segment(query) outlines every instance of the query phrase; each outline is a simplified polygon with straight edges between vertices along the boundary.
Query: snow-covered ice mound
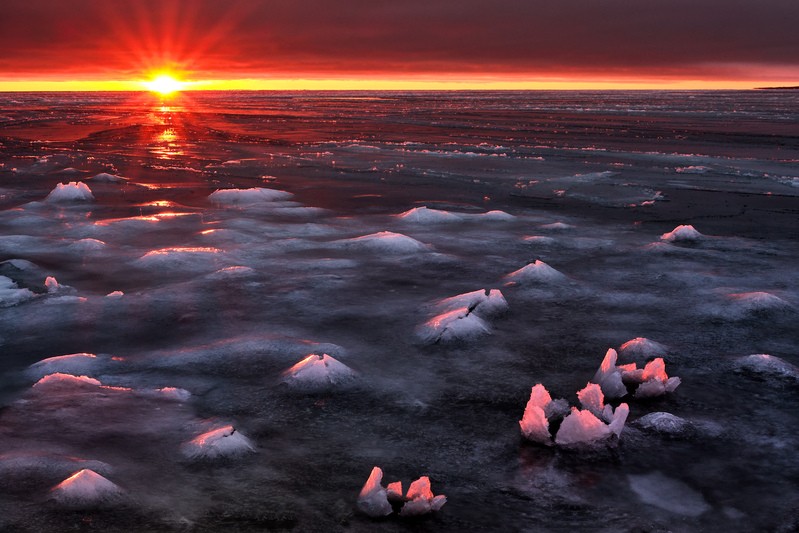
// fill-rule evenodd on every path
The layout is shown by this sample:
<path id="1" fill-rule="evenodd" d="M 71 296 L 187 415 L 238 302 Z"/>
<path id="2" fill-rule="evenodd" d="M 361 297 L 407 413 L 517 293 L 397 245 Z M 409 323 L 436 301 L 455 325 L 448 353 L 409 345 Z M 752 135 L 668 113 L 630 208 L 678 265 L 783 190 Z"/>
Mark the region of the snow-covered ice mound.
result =
<path id="1" fill-rule="evenodd" d="M 102 250 L 106 248 L 106 243 L 100 240 L 92 238 L 86 238 L 77 240 L 69 245 L 68 249 L 84 253 L 87 252 L 98 251 Z"/>
<path id="2" fill-rule="evenodd" d="M 637 337 L 622 344 L 618 351 L 619 355 L 623 358 L 629 361 L 644 361 L 659 357 L 665 357 L 668 352 L 668 348 L 664 345 L 646 338 L 641 337 Z"/>
<path id="3" fill-rule="evenodd" d="M 28 480 L 35 478 L 59 479 L 71 475 L 79 470 L 88 468 L 96 472 L 111 472 L 111 466 L 98 460 L 88 460 L 73 456 L 26 448 L 27 449 L 7 452 L 0 455 L 0 487 L 5 483 L 15 483 L 21 479 Z"/>
<path id="4" fill-rule="evenodd" d="M 70 506 L 91 506 L 111 502 L 120 498 L 123 493 L 122 489 L 104 477 L 89 469 L 83 469 L 56 485 L 51 491 L 53 498 L 60 503 Z"/>
<path id="5" fill-rule="evenodd" d="M 67 184 L 58 183 L 45 199 L 45 202 L 51 203 L 72 202 L 91 202 L 95 199 L 89 187 L 84 182 L 70 182 Z"/>
<path id="6" fill-rule="evenodd" d="M 504 211 L 498 210 L 492 210 L 487 212 L 471 215 L 475 218 L 479 220 L 484 220 L 501 222 L 506 221 L 511 221 L 516 219 L 516 217 Z"/>
<path id="7" fill-rule="evenodd" d="M 250 188 L 248 189 L 223 189 L 217 190 L 209 195 L 209 200 L 213 203 L 224 206 L 230 206 L 249 205 L 267 202 L 283 201 L 292 198 L 293 194 L 286 191 L 266 188 Z"/>
<path id="8" fill-rule="evenodd" d="M 441 314 L 434 317 L 419 327 L 416 332 L 419 339 L 426 344 L 444 343 L 459 341 L 468 341 L 492 333 L 488 323 L 464 306 Z"/>
<path id="9" fill-rule="evenodd" d="M 483 318 L 489 318 L 504 313 L 508 308 L 508 304 L 500 290 L 496 289 L 482 289 L 447 298 L 439 301 L 435 306 L 438 310 L 445 311 L 449 311 L 465 307 L 471 312 Z"/>
<path id="10" fill-rule="evenodd" d="M 652 412 L 636 420 L 633 424 L 642 429 L 656 433 L 672 436 L 684 435 L 692 429 L 692 424 L 684 419 L 666 412 Z"/>
<path id="11" fill-rule="evenodd" d="M 212 247 L 171 247 L 161 249 L 151 250 L 139 258 L 134 263 L 137 267 L 152 269 L 166 269 L 174 271 L 185 270 L 193 272 L 217 268 L 216 263 L 223 252 L 219 249 Z"/>
<path id="12" fill-rule="evenodd" d="M 346 249 L 353 249 L 388 254 L 411 254 L 430 251 L 430 247 L 422 242 L 402 234 L 386 231 L 380 232 L 359 237 L 335 241 L 335 244 Z"/>
<path id="13" fill-rule="evenodd" d="M 704 236 L 691 225 L 679 225 L 670 232 L 661 235 L 660 239 L 665 242 L 697 242 L 703 239 Z"/>
<path id="14" fill-rule="evenodd" d="M 70 374 L 56 372 L 47 375 L 38 380 L 32 387 L 41 389 L 62 388 L 74 389 L 73 388 L 99 387 L 103 385 L 99 380 L 83 375 L 78 376 Z"/>
<path id="15" fill-rule="evenodd" d="M 795 380 L 799 380 L 799 367 L 795 366 L 788 362 L 778 357 L 767 354 L 753 354 L 736 359 L 735 365 L 738 369 L 757 374 L 768 376 L 791 378 Z"/>
<path id="16" fill-rule="evenodd" d="M 311 354 L 284 372 L 282 381 L 291 387 L 305 391 L 320 391 L 349 386 L 356 378 L 356 373 L 346 365 L 327 354 Z"/>
<path id="17" fill-rule="evenodd" d="M 736 314 L 741 315 L 788 311 L 794 309 L 790 303 L 775 295 L 767 292 L 758 291 L 754 292 L 736 293 L 728 295 L 730 301 Z"/>
<path id="18" fill-rule="evenodd" d="M 58 373 L 76 375 L 84 375 L 89 374 L 97 370 L 99 366 L 105 364 L 105 360 L 97 357 L 95 354 L 85 353 L 75 353 L 47 358 L 31 365 L 26 371 L 26 375 L 34 379 L 40 379 L 50 374 L 54 374 Z"/>
<path id="19" fill-rule="evenodd" d="M 377 518 L 390 515 L 393 511 L 391 504 L 388 500 L 386 488 L 382 486 L 383 473 L 381 468 L 374 466 L 366 482 L 362 488 L 357 499 L 356 505 L 359 510 L 368 516 Z"/>
<path id="20" fill-rule="evenodd" d="M 401 220 L 405 222 L 428 224 L 449 223 L 463 221 L 462 217 L 454 213 L 448 211 L 428 208 L 424 206 L 420 206 L 406 211 L 396 216 Z"/>
<path id="21" fill-rule="evenodd" d="M 0 308 L 5 307 L 10 307 L 21 303 L 31 299 L 36 295 L 27 288 L 19 288 L 15 282 L 6 276 L 0 276 Z"/>
<path id="22" fill-rule="evenodd" d="M 710 510 L 711 508 L 700 493 L 679 480 L 670 478 L 659 472 L 643 475 L 629 475 L 628 478 L 631 489 L 643 503 L 654 506 L 672 513 L 688 517 L 697 517 Z"/>
<path id="23" fill-rule="evenodd" d="M 627 385 L 635 386 L 635 398 L 650 398 L 673 392 L 679 385 L 681 381 L 679 377 L 669 377 L 665 370 L 665 361 L 661 358 L 657 358 L 647 363 L 644 368 L 638 369 L 636 363 L 616 366 L 618 355 L 614 349 L 609 349 L 591 382 L 599 384 L 604 395 L 609 398 L 620 398 L 627 395 Z"/>
<path id="24" fill-rule="evenodd" d="M 441 509 L 446 502 L 446 496 L 442 495 L 434 495 L 431 490 L 429 477 L 423 476 L 411 483 L 406 495 L 406 502 L 403 506 L 400 512 L 400 516 L 421 516 Z"/>
<path id="25" fill-rule="evenodd" d="M 88 180 L 99 183 L 110 183 L 121 184 L 127 182 L 129 179 L 118 175 L 103 172 L 95 175 L 95 176 L 88 178 Z"/>
<path id="26" fill-rule="evenodd" d="M 544 224 L 539 226 L 540 229 L 551 231 L 561 231 L 573 229 L 576 226 L 558 221 L 553 223 Z"/>
<path id="27" fill-rule="evenodd" d="M 522 285 L 535 283 L 540 284 L 549 284 L 560 283 L 568 279 L 566 276 L 542 261 L 536 259 L 535 262 L 529 264 L 505 276 L 506 280 Z"/>
<path id="28" fill-rule="evenodd" d="M 255 452 L 255 448 L 252 442 L 245 436 L 239 432 L 230 424 L 201 434 L 183 445 L 182 452 L 188 458 L 194 460 L 236 457 L 250 453 Z"/>

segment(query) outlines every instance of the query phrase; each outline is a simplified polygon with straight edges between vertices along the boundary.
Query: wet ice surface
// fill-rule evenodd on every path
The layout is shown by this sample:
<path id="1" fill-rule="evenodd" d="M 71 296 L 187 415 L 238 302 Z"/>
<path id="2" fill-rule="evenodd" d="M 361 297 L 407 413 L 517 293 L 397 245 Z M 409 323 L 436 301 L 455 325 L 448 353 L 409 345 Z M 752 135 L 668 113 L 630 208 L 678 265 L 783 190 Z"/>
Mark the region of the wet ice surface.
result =
<path id="1" fill-rule="evenodd" d="M 0 529 L 27 531 L 95 530 L 99 531 L 340 530 L 704 530 L 745 531 L 795 527 L 799 473 L 797 415 L 799 210 L 798 94 L 748 93 L 217 94 L 193 94 L 162 103 L 140 95 L 5 95 L 0 102 L 0 401 Z M 619 365 L 662 359 L 680 387 L 656 399 L 623 398 L 605 403 L 629 405 L 630 415 L 615 447 L 573 451 L 522 440 L 518 422 L 536 383 L 573 405 L 609 348 L 619 349 Z M 355 510 L 359 491 L 375 464 L 405 486 L 425 475 L 448 504 L 426 517 L 391 516 L 376 522 Z M 456 328 L 419 336 L 420 327 L 448 314 Z M 82 470 L 75 499 L 52 489 Z M 693 226 L 702 239 L 660 239 L 681 226 Z M 501 291 L 501 310 L 479 309 L 492 291 Z"/>

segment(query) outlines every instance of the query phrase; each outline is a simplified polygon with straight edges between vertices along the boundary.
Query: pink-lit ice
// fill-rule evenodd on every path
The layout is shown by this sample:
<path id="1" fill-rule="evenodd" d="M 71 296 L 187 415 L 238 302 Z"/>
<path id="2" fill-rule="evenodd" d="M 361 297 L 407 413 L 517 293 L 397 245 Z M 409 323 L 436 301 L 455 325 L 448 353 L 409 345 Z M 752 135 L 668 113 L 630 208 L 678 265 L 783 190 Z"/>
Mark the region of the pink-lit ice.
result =
<path id="1" fill-rule="evenodd" d="M 610 422 L 613 417 L 613 411 L 612 406 L 604 404 L 604 396 L 600 386 L 594 383 L 588 383 L 583 389 L 577 392 L 578 399 L 583 409 L 587 410 L 599 418 L 606 422 Z"/>
<path id="2" fill-rule="evenodd" d="M 461 216 L 448 211 L 428 208 L 425 205 L 408 210 L 396 216 L 403 221 L 407 222 L 425 224 L 431 224 L 459 222 L 463 220 Z"/>
<path id="3" fill-rule="evenodd" d="M 447 298 L 440 301 L 436 304 L 436 308 L 442 311 L 448 311 L 461 308 L 466 308 L 483 318 L 487 318 L 498 315 L 508 310 L 508 304 L 500 290 L 496 289 L 482 289 Z"/>
<path id="4" fill-rule="evenodd" d="M 76 353 L 46 358 L 31 365 L 25 373 L 30 377 L 35 377 L 39 379 L 49 374 L 53 374 L 58 373 L 75 375 L 86 374 L 90 373 L 96 369 L 100 361 L 95 354 L 87 353 Z"/>
<path id="5" fill-rule="evenodd" d="M 591 381 L 599 385 L 605 397 L 612 399 L 622 398 L 627 395 L 627 389 L 622 380 L 622 370 L 616 366 L 618 355 L 616 351 L 611 348 L 606 353 L 600 367 Z"/>
<path id="6" fill-rule="evenodd" d="M 679 225 L 670 232 L 664 234 L 659 238 L 665 242 L 696 242 L 702 239 L 703 235 L 699 232 L 691 225 Z"/>
<path id="7" fill-rule="evenodd" d="M 461 307 L 435 316 L 417 329 L 417 335 L 421 341 L 428 344 L 445 343 L 456 341 L 468 341 L 492 333 L 489 325 L 481 318 L 466 307 Z"/>
<path id="8" fill-rule="evenodd" d="M 622 403 L 616 408 L 611 417 L 609 423 L 605 423 L 588 410 L 580 410 L 573 407 L 571 412 L 563 421 L 555 438 L 556 444 L 566 447 L 590 445 L 600 443 L 613 436 L 620 437 L 630 409 L 626 403 Z"/>
<path id="9" fill-rule="evenodd" d="M 374 466 L 369 477 L 360 492 L 356 504 L 358 509 L 365 514 L 374 518 L 387 516 L 393 512 L 392 507 L 387 497 L 387 491 L 382 485 L 382 481 L 383 473 L 381 468 Z"/>
<path id="10" fill-rule="evenodd" d="M 235 457 L 254 452 L 255 448 L 252 442 L 245 436 L 239 432 L 230 424 L 201 434 L 183 445 L 182 452 L 187 458 L 195 460 Z"/>
<path id="11" fill-rule="evenodd" d="M 70 506 L 90 506 L 105 503 L 119 498 L 123 493 L 122 489 L 104 477 L 89 469 L 82 469 L 52 488 L 51 493 L 54 499 L 62 504 Z"/>
<path id="12" fill-rule="evenodd" d="M 639 369 L 635 363 L 617 366 L 617 351 L 609 349 L 600 367 L 591 381 L 600 385 L 605 396 L 609 398 L 621 398 L 627 394 L 627 385 L 636 386 L 635 393 L 635 398 L 650 398 L 673 392 L 679 385 L 681 381 L 679 377 L 669 377 L 665 370 L 665 361 L 661 358 L 657 358 L 647 363 L 644 368 Z"/>
<path id="13" fill-rule="evenodd" d="M 213 203 L 224 206 L 234 206 L 249 205 L 267 202 L 283 201 L 292 198 L 293 194 L 286 191 L 266 188 L 251 188 L 247 189 L 220 189 L 210 194 L 208 198 Z"/>
<path id="14" fill-rule="evenodd" d="M 785 300 L 771 293 L 762 291 L 755 292 L 734 293 L 728 295 L 733 307 L 734 311 L 737 315 L 742 315 L 773 312 L 774 311 L 789 311 L 794 307 Z"/>
<path id="15" fill-rule="evenodd" d="M 526 405 L 522 420 L 519 421 L 522 435 L 528 440 L 542 444 L 548 445 L 552 445 L 552 439 L 549 428 L 549 422 L 545 411 L 552 402 L 550 394 L 542 384 L 538 384 L 532 387 L 530 397 Z"/>
<path id="16" fill-rule="evenodd" d="M 103 172 L 89 178 L 88 180 L 99 183 L 109 183 L 122 184 L 128 181 L 128 178 L 121 176 L 113 174 Z"/>
<path id="17" fill-rule="evenodd" d="M 520 284 L 534 283 L 545 284 L 559 283 L 565 281 L 567 277 L 541 260 L 535 260 L 535 261 L 505 276 L 508 281 Z"/>
<path id="18" fill-rule="evenodd" d="M 309 391 L 317 391 L 343 387 L 351 384 L 356 378 L 356 373 L 349 367 L 328 354 L 310 354 L 283 373 L 282 381 L 293 388 Z"/>
<path id="19" fill-rule="evenodd" d="M 43 377 L 33 385 L 34 388 L 57 387 L 99 387 L 103 385 L 99 380 L 83 375 L 78 376 L 59 372 L 56 372 Z"/>
<path id="20" fill-rule="evenodd" d="M 50 203 L 83 202 L 91 202 L 95 199 L 89 187 L 84 182 L 70 182 L 66 184 L 59 183 L 48 195 L 44 201 Z"/>
<path id="21" fill-rule="evenodd" d="M 668 348 L 664 345 L 646 338 L 641 337 L 637 337 L 622 344 L 618 351 L 621 357 L 629 361 L 645 361 L 657 357 L 664 357 L 668 352 Z"/>
<path id="22" fill-rule="evenodd" d="M 405 235 L 388 231 L 377 232 L 359 237 L 337 241 L 334 243 L 346 249 L 353 249 L 388 254 L 412 254 L 422 252 L 431 251 L 429 246 L 417 240 Z"/>
<path id="23" fill-rule="evenodd" d="M 431 490 L 429 477 L 423 476 L 411 483 L 406 495 L 407 500 L 400 512 L 400 516 L 419 516 L 440 510 L 446 502 L 446 496 L 442 495 L 434 495 Z"/>

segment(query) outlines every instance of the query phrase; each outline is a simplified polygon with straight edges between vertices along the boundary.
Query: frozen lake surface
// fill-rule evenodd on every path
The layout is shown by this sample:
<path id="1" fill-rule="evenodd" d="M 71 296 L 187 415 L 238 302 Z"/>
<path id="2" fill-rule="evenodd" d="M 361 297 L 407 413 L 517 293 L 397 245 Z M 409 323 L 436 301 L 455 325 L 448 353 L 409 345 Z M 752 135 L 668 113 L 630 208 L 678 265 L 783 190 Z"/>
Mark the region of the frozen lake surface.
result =
<path id="1" fill-rule="evenodd" d="M 799 527 L 799 101 L 799 91 L 741 92 L 335 93 L 186 93 L 168 100 L 135 93 L 0 94 L 0 529 L 18 531 L 622 531 L 792 531 Z M 679 376 L 679 388 L 655 384 L 661 365 L 616 371 L 631 394 L 611 400 L 603 383 L 609 413 L 630 406 L 621 437 L 605 427 L 596 388 L 587 388 L 604 440 L 579 448 L 523 439 L 519 426 L 533 386 L 541 383 L 557 402 L 540 404 L 553 435 L 612 347 L 620 365 L 663 359 L 668 377 Z M 446 495 L 446 505 L 424 516 L 368 517 L 355 504 L 375 465 L 384 471 L 383 484 L 429 477 L 433 495 Z M 642 380 L 656 398 L 635 392 Z"/>

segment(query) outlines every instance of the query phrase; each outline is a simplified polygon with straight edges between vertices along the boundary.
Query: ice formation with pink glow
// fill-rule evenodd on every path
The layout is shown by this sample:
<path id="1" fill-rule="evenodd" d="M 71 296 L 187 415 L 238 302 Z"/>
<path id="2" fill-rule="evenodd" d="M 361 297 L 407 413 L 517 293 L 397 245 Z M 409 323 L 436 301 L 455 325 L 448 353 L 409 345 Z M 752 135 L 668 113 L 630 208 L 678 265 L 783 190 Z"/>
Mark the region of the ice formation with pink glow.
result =
<path id="1" fill-rule="evenodd" d="M 758 374 L 780 377 L 785 377 L 799 380 L 799 367 L 796 366 L 778 357 L 767 354 L 753 354 L 737 359 L 736 364 L 737 368 Z"/>
<path id="2" fill-rule="evenodd" d="M 461 216 L 448 211 L 429 208 L 425 206 L 420 206 L 404 212 L 396 216 L 403 221 L 408 222 L 426 224 L 448 223 L 459 222 L 463 220 Z"/>
<path id="3" fill-rule="evenodd" d="M 91 190 L 84 182 L 70 182 L 66 184 L 59 183 L 48 195 L 44 201 L 50 203 L 83 202 L 90 202 L 95 200 Z"/>
<path id="4" fill-rule="evenodd" d="M 99 387 L 103 384 L 98 380 L 84 375 L 77 376 L 70 374 L 56 372 L 43 377 L 32 386 L 35 387 L 66 386 L 94 386 Z"/>
<path id="5" fill-rule="evenodd" d="M 190 459 L 213 459 L 231 457 L 235 457 L 254 452 L 255 448 L 252 442 L 245 436 L 239 432 L 230 424 L 204 433 L 184 444 L 182 450 L 184 455 Z"/>
<path id="6" fill-rule="evenodd" d="M 545 284 L 559 283 L 565 281 L 567 277 L 541 260 L 535 260 L 534 262 L 504 276 L 508 281 L 520 284 L 534 283 Z"/>
<path id="7" fill-rule="evenodd" d="M 618 351 L 619 355 L 625 359 L 638 361 L 643 360 L 648 360 L 657 357 L 664 357 L 668 352 L 668 348 L 664 345 L 643 337 L 637 337 L 622 344 Z"/>
<path id="8" fill-rule="evenodd" d="M 369 477 L 360 492 L 357 501 L 357 508 L 365 514 L 371 517 L 382 517 L 390 515 L 393 511 L 392 507 L 388 499 L 386 489 L 382 486 L 383 470 L 375 465 L 372 470 Z"/>
<path id="9" fill-rule="evenodd" d="M 128 181 L 128 178 L 113 174 L 103 172 L 96 175 L 87 179 L 87 181 L 91 181 L 99 183 L 109 183 L 122 184 Z"/>
<path id="10" fill-rule="evenodd" d="M 508 310 L 508 304 L 500 290 L 496 289 L 482 289 L 447 298 L 438 302 L 435 307 L 442 311 L 448 311 L 461 308 L 465 308 L 483 318 L 489 318 L 500 314 Z"/>
<path id="11" fill-rule="evenodd" d="M 104 477 L 89 469 L 82 469 L 52 488 L 51 492 L 55 500 L 60 503 L 72 506 L 76 505 L 87 506 L 99 504 L 119 498 L 123 493 L 122 489 Z"/>
<path id="12" fill-rule="evenodd" d="M 429 246 L 417 240 L 403 234 L 387 231 L 375 233 L 353 238 L 336 241 L 336 243 L 342 247 L 388 254 L 412 254 L 422 252 L 431 251 Z"/>
<path id="13" fill-rule="evenodd" d="M 670 232 L 664 234 L 659 238 L 665 242 L 696 242 L 702 239 L 704 236 L 691 225 L 679 225 Z"/>
<path id="14" fill-rule="evenodd" d="M 291 387 L 307 391 L 325 390 L 350 385 L 356 378 L 355 371 L 328 354 L 310 354 L 283 373 L 282 381 Z"/>
<path id="15" fill-rule="evenodd" d="M 617 366 L 617 352 L 613 349 L 609 349 L 605 356 L 600 367 L 591 381 L 599 385 L 606 397 L 614 399 L 623 397 L 627 395 L 627 385 L 636 386 L 634 396 L 638 398 L 649 398 L 663 395 L 674 391 L 679 385 L 681 381 L 679 377 L 669 377 L 665 370 L 665 361 L 659 357 L 647 363 L 644 368 L 639 369 L 635 363 Z"/>
<path id="16" fill-rule="evenodd" d="M 489 334 L 491 330 L 487 322 L 474 313 L 470 311 L 468 307 L 461 307 L 435 316 L 417 329 L 417 335 L 423 343 L 430 344 L 472 340 L 483 335 Z"/>
<path id="17" fill-rule="evenodd" d="M 403 506 L 400 512 L 400 516 L 419 516 L 440 510 L 446 502 L 446 496 L 442 495 L 434 495 L 431 490 L 429 477 L 423 476 L 411 483 L 406 495 L 406 502 Z"/>

